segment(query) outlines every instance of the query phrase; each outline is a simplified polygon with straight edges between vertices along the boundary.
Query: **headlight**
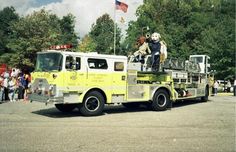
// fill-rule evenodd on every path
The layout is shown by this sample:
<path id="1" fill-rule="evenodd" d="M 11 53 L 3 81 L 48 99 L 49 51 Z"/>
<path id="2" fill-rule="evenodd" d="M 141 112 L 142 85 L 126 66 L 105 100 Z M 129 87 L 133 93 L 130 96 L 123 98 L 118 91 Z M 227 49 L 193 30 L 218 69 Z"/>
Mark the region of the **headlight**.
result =
<path id="1" fill-rule="evenodd" d="M 49 96 L 54 96 L 56 92 L 56 85 L 51 84 L 49 87 Z"/>
<path id="2" fill-rule="evenodd" d="M 50 85 L 49 87 L 49 91 L 52 91 L 54 89 L 54 85 Z"/>

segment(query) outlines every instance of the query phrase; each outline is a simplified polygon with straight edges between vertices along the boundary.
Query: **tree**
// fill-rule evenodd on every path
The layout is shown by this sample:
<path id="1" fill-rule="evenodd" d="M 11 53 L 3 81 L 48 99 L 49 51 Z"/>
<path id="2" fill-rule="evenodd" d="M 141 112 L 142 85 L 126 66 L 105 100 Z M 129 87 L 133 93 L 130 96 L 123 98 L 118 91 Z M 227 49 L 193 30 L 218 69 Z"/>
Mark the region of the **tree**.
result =
<path id="1" fill-rule="evenodd" d="M 144 0 L 144 4 L 137 9 L 136 13 L 137 17 L 137 21 L 133 21 L 129 23 L 125 44 L 132 44 L 134 45 L 128 45 L 130 50 L 135 50 L 134 43 L 138 37 L 142 35 L 144 27 L 148 26 L 150 30 L 146 32 L 159 32 L 161 35 L 163 40 L 167 43 L 168 51 L 168 57 L 187 59 L 190 54 L 205 54 L 211 56 L 212 69 L 218 71 L 215 76 L 219 79 L 224 79 L 229 77 L 233 77 L 236 72 L 235 69 L 235 18 L 235 0 L 213 0 L 209 1 L 201 0 L 175 0 L 177 1 L 169 0 Z"/>
<path id="2" fill-rule="evenodd" d="M 58 22 L 60 22 L 61 32 L 62 32 L 61 35 L 61 43 L 64 44 L 72 44 L 73 47 L 76 48 L 78 44 L 77 40 L 77 36 L 75 32 L 75 17 L 71 14 L 66 15 L 68 16 L 63 16 L 63 18 Z"/>
<path id="3" fill-rule="evenodd" d="M 67 43 L 71 43 L 75 45 L 76 38 L 73 27 L 74 27 L 74 17 L 70 15 L 63 17 L 61 21 L 57 16 L 46 11 L 42 9 L 42 10 L 38 11 L 26 16 L 19 19 L 19 21 L 12 24 L 11 29 L 13 32 L 13 37 L 10 42 L 7 46 L 16 52 L 12 55 L 9 61 L 11 65 L 20 67 L 24 66 L 28 66 L 32 67 L 34 65 L 36 57 L 36 52 L 38 52 L 48 48 L 53 45 L 57 45 Z"/>
<path id="4" fill-rule="evenodd" d="M 214 14 L 217 21 L 217 23 L 211 31 L 212 31 L 211 35 L 213 35 L 211 39 L 213 39 L 212 43 L 215 47 L 215 48 L 211 50 L 210 54 L 212 58 L 213 68 L 216 69 L 216 77 L 220 79 L 231 79 L 231 80 L 235 79 L 236 75 L 236 65 L 235 61 L 236 53 L 235 44 L 236 46 L 235 39 L 235 1 L 229 1 L 231 0 L 227 1 L 222 1 L 221 5 L 219 7 L 215 8 L 215 14 Z"/>
<path id="5" fill-rule="evenodd" d="M 96 24 L 93 24 L 92 27 L 91 32 L 90 30 L 89 36 L 93 39 L 96 44 L 96 51 L 100 53 L 111 54 L 113 54 L 114 36 L 114 22 L 108 14 L 104 14 L 96 20 Z M 119 55 L 119 52 L 117 52 L 120 48 L 120 43 L 121 31 L 118 27 L 116 30 L 116 51 Z"/>
<path id="6" fill-rule="evenodd" d="M 12 39 L 10 43 L 8 45 L 9 48 L 16 51 L 16 54 L 12 57 L 11 61 L 16 65 L 23 66 L 21 65 L 33 66 L 36 56 L 36 52 L 49 48 L 49 46 L 54 45 L 60 43 L 59 40 L 61 33 L 61 31 L 58 17 L 55 15 L 50 14 L 44 10 L 40 10 L 39 12 L 34 12 L 33 14 L 29 15 L 24 18 L 20 18 L 20 20 L 11 26 L 15 39 Z"/>
<path id="7" fill-rule="evenodd" d="M 14 8 L 12 7 L 7 7 L 0 11 L 0 38 L 1 36 L 0 43 L 0 56 L 5 53 L 10 53 L 11 51 L 7 46 L 8 43 L 11 38 L 12 30 L 10 29 L 10 25 L 18 21 L 19 17 L 17 13 L 16 13 Z"/>
<path id="8" fill-rule="evenodd" d="M 82 52 L 89 52 L 97 50 L 96 49 L 96 45 L 93 39 L 87 35 L 85 35 L 85 36 L 82 40 L 82 41 L 79 45 L 79 51 Z"/>

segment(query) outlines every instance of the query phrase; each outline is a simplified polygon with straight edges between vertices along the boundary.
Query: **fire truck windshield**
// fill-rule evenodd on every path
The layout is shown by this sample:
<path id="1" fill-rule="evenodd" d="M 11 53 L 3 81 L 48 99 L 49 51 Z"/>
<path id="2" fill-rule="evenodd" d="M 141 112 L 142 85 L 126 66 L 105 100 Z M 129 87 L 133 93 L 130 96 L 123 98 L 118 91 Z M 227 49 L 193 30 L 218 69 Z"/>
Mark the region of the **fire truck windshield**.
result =
<path id="1" fill-rule="evenodd" d="M 191 57 L 190 60 L 191 61 L 195 63 L 203 63 L 203 57 L 202 56 L 200 57 Z"/>
<path id="2" fill-rule="evenodd" d="M 41 53 L 37 55 L 36 67 L 35 69 L 36 73 L 38 70 L 38 72 L 43 71 L 47 72 L 52 71 L 60 71 L 62 68 L 62 62 L 63 56 L 59 53 Z"/>

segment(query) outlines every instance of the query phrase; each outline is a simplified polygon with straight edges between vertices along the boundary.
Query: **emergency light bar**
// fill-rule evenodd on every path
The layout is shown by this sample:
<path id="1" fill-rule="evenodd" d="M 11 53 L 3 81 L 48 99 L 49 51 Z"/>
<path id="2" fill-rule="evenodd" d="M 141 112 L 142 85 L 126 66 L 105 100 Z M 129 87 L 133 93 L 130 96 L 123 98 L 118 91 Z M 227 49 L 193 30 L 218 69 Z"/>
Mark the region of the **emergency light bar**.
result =
<path id="1" fill-rule="evenodd" d="M 66 44 L 68 45 L 54 45 L 49 47 L 49 49 L 60 50 L 61 49 L 65 49 L 72 48 L 72 45 L 70 44 Z"/>

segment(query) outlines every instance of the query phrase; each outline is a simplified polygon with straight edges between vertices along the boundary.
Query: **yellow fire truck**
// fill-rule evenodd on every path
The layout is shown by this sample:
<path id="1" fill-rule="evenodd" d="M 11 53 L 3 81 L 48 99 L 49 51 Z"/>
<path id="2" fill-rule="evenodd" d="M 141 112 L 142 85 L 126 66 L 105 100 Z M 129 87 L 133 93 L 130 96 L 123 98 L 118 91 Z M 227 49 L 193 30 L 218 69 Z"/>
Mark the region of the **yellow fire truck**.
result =
<path id="1" fill-rule="evenodd" d="M 150 68 L 150 56 L 147 56 L 144 64 L 132 60 L 132 58 L 129 59 L 125 56 L 109 55 L 105 55 L 94 53 L 84 53 L 53 50 L 42 51 L 37 53 L 37 60 L 35 70 L 32 74 L 32 82 L 30 86 L 30 90 L 29 99 L 32 101 L 38 101 L 46 103 L 53 103 L 57 109 L 63 112 L 69 112 L 77 108 L 83 115 L 88 116 L 101 115 L 105 105 L 120 103 L 127 107 L 136 107 L 141 104 L 145 104 L 152 108 L 155 111 L 162 111 L 171 106 L 172 102 L 193 98 L 199 98 L 204 101 L 208 101 L 209 91 L 209 82 L 208 84 L 209 74 L 208 70 L 209 66 L 208 61 L 209 57 L 205 55 L 191 55 L 188 61 L 180 62 L 177 60 L 167 60 L 163 65 L 162 63 L 160 72 L 152 72 Z"/>

